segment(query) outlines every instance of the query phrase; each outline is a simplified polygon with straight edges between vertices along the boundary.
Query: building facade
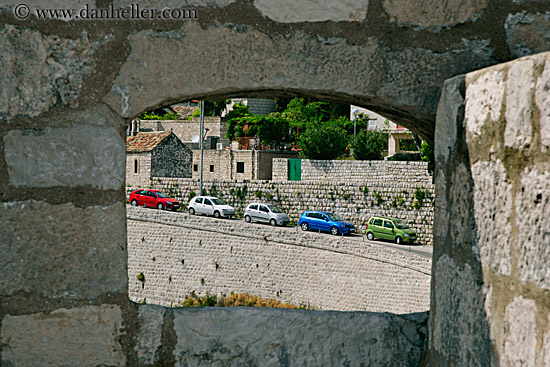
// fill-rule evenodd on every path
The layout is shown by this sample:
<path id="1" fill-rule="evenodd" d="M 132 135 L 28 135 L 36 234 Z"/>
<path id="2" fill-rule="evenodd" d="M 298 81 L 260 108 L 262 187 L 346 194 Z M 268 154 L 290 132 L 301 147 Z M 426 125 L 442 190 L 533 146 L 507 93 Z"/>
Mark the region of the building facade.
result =
<path id="1" fill-rule="evenodd" d="M 126 179 L 127 185 L 136 186 L 145 186 L 149 185 L 151 177 L 176 177 L 187 178 L 191 177 L 192 151 L 182 143 L 174 133 L 170 132 L 141 132 L 133 136 L 127 138 L 126 149 Z"/>

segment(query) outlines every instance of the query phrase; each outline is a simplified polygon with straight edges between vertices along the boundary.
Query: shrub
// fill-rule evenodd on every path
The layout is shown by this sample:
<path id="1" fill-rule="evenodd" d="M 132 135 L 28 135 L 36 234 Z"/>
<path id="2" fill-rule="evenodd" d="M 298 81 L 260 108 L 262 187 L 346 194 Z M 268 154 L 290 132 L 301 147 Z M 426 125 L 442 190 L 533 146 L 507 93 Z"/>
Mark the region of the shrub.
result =
<path id="1" fill-rule="evenodd" d="M 300 138 L 299 144 L 302 151 L 302 155 L 306 158 L 310 159 L 331 160 L 343 155 L 347 144 L 347 141 L 345 132 L 342 128 L 328 124 L 318 123 L 307 129 L 305 133 Z"/>
<path id="2" fill-rule="evenodd" d="M 428 162 L 428 171 L 431 175 L 432 174 L 435 166 L 435 159 L 433 147 L 432 145 L 426 142 L 422 142 L 421 148 L 422 160 Z"/>
<path id="3" fill-rule="evenodd" d="M 360 131 L 352 142 L 351 146 L 354 158 L 358 160 L 378 160 L 382 159 L 382 151 L 387 149 L 388 143 L 388 134 L 377 130 L 370 130 L 368 131 Z"/>

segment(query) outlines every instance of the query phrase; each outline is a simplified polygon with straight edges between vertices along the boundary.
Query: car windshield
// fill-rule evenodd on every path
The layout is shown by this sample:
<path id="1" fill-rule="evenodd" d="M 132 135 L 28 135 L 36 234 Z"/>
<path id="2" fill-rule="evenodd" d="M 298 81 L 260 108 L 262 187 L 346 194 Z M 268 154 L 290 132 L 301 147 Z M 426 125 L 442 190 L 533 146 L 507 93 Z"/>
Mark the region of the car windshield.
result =
<path id="1" fill-rule="evenodd" d="M 330 220 L 335 221 L 343 221 L 344 219 L 337 215 L 333 213 L 327 213 L 327 217 L 328 216 Z"/>
<path id="2" fill-rule="evenodd" d="M 271 210 L 274 213 L 283 213 L 283 211 L 276 206 L 274 205 L 267 205 Z"/>
<path id="3" fill-rule="evenodd" d="M 397 229 L 409 229 L 409 226 L 404 223 L 400 221 L 395 221 L 394 223 Z"/>
<path id="4" fill-rule="evenodd" d="M 156 192 L 156 191 L 152 193 L 156 194 L 158 197 L 163 198 L 168 198 L 168 196 L 166 196 L 162 193 L 160 192 Z"/>
<path id="5" fill-rule="evenodd" d="M 214 205 L 228 205 L 221 199 L 217 198 L 214 198 L 210 199 Z"/>

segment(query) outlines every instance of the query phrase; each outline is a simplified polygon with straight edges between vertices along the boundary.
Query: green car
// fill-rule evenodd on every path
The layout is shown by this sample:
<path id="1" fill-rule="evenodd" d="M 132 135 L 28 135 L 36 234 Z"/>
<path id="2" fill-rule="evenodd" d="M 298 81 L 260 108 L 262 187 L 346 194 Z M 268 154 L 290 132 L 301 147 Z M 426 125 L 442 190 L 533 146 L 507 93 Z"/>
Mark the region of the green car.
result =
<path id="1" fill-rule="evenodd" d="M 394 241 L 398 244 L 404 243 L 413 243 L 416 239 L 416 235 L 415 231 L 409 228 L 409 226 L 404 223 L 399 219 L 381 216 L 370 217 L 366 227 L 366 233 L 368 240 L 372 240 L 375 238 L 386 239 Z"/>

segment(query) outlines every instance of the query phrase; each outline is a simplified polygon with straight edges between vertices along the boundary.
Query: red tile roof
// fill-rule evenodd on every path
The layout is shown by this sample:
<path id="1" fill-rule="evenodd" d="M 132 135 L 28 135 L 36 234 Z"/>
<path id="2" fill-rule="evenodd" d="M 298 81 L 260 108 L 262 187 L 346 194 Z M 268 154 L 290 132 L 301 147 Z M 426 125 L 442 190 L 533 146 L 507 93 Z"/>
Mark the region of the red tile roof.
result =
<path id="1" fill-rule="evenodd" d="M 173 133 L 171 132 L 166 132 L 162 131 L 160 132 L 140 132 L 136 134 L 136 136 L 127 137 L 126 146 L 126 152 L 147 152 L 151 151 L 155 148 L 165 139 Z"/>

